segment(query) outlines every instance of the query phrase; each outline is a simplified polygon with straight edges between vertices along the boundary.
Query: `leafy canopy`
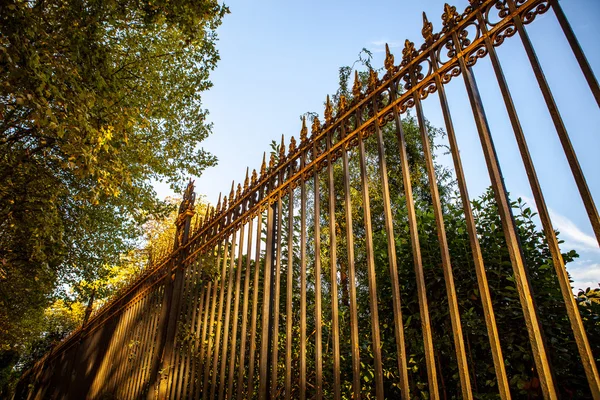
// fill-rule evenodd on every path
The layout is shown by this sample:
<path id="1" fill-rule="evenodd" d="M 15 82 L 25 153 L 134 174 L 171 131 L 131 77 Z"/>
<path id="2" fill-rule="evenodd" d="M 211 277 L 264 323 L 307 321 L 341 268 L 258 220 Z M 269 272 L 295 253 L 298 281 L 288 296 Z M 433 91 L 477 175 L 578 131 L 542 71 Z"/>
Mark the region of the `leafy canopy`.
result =
<path id="1" fill-rule="evenodd" d="M 127 0 L 8 0 L 0 9 L 0 351 L 14 351 L 33 330 L 26 319 L 40 318 L 59 281 L 62 286 L 82 279 L 93 280 L 106 275 L 103 265 L 119 265 L 119 257 L 134 245 L 142 224 L 149 218 L 165 215 L 170 205 L 157 200 L 151 183 L 156 180 L 168 182 L 177 190 L 185 175 L 200 175 L 204 169 L 216 163 L 216 158 L 198 146 L 209 134 L 212 126 L 206 122 L 207 111 L 201 108 L 201 93 L 210 88 L 209 74 L 219 60 L 215 31 L 229 8 L 215 1 L 153 0 L 142 2 Z"/>

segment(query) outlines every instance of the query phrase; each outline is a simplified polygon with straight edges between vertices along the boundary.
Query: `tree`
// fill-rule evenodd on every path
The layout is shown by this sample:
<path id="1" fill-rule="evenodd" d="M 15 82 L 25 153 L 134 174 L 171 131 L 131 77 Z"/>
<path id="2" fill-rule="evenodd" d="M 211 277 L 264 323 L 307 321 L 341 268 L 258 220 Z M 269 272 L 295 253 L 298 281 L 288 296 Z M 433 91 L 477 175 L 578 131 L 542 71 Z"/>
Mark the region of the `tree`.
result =
<path id="1" fill-rule="evenodd" d="M 212 126 L 206 122 L 207 111 L 201 108 L 201 93 L 211 87 L 209 74 L 219 60 L 215 32 L 228 8 L 214 1 L 152 0 L 142 3 L 129 0 L 43 0 L 33 1 L 11 0 L 0 6 L 0 206 L 0 355 L 17 352 L 34 329 L 27 320 L 41 320 L 44 307 L 50 303 L 59 283 L 64 286 L 85 279 L 89 281 L 100 279 L 108 273 L 104 266 L 121 264 L 119 256 L 134 247 L 144 221 L 166 215 L 171 205 L 157 199 L 152 186 L 153 180 L 166 181 L 179 191 L 185 175 L 200 175 L 204 169 L 217 163 L 215 157 L 202 149 L 198 144 L 209 135 Z"/>

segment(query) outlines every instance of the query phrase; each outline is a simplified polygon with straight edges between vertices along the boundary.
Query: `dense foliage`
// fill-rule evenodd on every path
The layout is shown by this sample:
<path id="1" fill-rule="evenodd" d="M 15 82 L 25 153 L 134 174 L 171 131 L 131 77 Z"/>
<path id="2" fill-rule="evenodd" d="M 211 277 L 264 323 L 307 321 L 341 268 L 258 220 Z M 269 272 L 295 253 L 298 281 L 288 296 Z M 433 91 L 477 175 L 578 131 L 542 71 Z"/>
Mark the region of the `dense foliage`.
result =
<path id="1" fill-rule="evenodd" d="M 53 301 L 52 295 L 78 281 L 101 279 L 109 272 L 103 266 L 121 264 L 120 256 L 133 248 L 140 233 L 140 226 L 149 219 L 164 216 L 171 206 L 157 199 L 152 184 L 155 180 L 166 181 L 178 190 L 186 175 L 198 175 L 207 167 L 215 164 L 216 158 L 197 145 L 210 134 L 211 126 L 206 121 L 207 111 L 201 108 L 201 94 L 210 87 L 209 74 L 219 60 L 215 31 L 228 9 L 215 1 L 155 0 L 140 2 L 128 0 L 8 0 L 0 8 L 0 368 L 9 367 L 38 328 L 32 321 L 43 321 L 45 307 Z M 86 297 L 85 289 L 74 286 L 75 294 Z"/>

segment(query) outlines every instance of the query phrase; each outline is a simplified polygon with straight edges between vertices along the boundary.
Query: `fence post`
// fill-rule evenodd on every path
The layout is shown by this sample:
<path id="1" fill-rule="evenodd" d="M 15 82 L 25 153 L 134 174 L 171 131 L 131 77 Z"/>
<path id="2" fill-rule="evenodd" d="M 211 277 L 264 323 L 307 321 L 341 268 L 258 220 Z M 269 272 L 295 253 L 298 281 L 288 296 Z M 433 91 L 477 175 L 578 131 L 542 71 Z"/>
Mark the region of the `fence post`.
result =
<path id="1" fill-rule="evenodd" d="M 147 389 L 147 399 L 166 398 L 166 392 L 168 387 L 169 379 L 162 379 L 163 371 L 167 371 L 171 368 L 169 364 L 172 358 L 180 303 L 184 276 L 183 262 L 185 255 L 182 249 L 189 239 L 191 220 L 195 213 L 194 208 L 195 197 L 194 188 L 194 181 L 190 181 L 183 196 L 176 222 L 177 228 L 175 238 L 174 248 L 169 266 L 165 288 L 159 323 L 159 330 L 157 338 L 157 350 L 151 364 L 150 377 Z M 168 371 L 166 376 L 171 377 Z"/>

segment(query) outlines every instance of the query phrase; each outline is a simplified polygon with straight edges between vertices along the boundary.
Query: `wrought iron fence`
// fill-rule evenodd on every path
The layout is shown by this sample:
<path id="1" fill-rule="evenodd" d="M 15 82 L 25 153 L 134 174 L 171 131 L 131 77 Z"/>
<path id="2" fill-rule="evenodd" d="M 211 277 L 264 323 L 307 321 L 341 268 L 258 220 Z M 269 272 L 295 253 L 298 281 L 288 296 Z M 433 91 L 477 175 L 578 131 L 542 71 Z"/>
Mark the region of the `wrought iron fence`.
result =
<path id="1" fill-rule="evenodd" d="M 407 39 L 399 66 L 386 48 L 385 75 L 380 79 L 373 69 L 364 84 L 357 74 L 350 98 L 327 99 L 323 124 L 315 117 L 310 136 L 304 120 L 298 144 L 293 137 L 263 162 L 259 174 L 255 171 L 201 217 L 195 216 L 193 185 L 188 186 L 180 211 L 174 248 L 30 370 L 20 382 L 17 397 L 38 398 L 336 398 L 437 398 L 588 397 L 600 400 L 600 381 L 592 347 L 598 352 L 600 344 L 586 328 L 599 329 L 586 313 L 583 319 L 572 291 L 562 254 L 521 124 L 495 48 L 514 35 L 520 38 L 560 140 L 596 237 L 600 242 L 600 218 L 568 134 L 525 27 L 551 8 L 600 107 L 600 87 L 557 0 L 473 0 L 462 14 L 446 4 L 439 34 L 423 14 L 423 43 L 419 48 Z M 529 212 L 520 212 L 508 194 L 472 67 L 483 57 L 489 57 L 508 114 L 544 231 L 533 233 Z M 459 77 L 463 79 L 491 182 L 491 191 L 478 203 L 471 202 L 444 85 Z M 426 119 L 421 103 L 434 100 L 438 96 L 456 179 L 449 184 L 432 151 L 437 135 Z"/>

